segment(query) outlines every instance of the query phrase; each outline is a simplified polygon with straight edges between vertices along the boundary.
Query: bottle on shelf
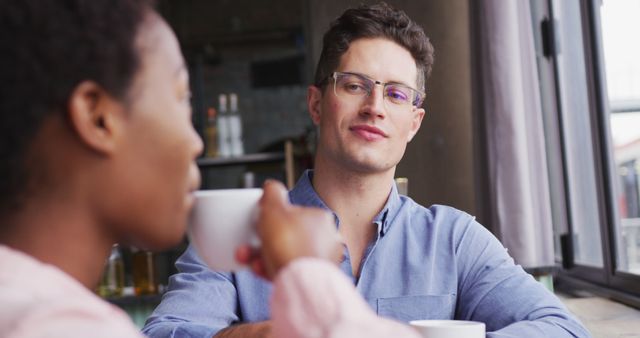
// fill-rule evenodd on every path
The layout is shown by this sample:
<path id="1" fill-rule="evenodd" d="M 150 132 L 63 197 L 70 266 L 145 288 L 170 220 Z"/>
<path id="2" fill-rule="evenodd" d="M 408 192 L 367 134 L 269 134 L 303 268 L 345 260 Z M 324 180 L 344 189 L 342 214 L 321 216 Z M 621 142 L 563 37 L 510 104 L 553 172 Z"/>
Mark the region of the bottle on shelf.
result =
<path id="1" fill-rule="evenodd" d="M 218 138 L 218 152 L 219 156 L 223 157 L 227 157 L 231 156 L 231 143 L 230 122 L 230 117 L 228 113 L 227 98 L 226 94 L 220 94 L 218 98 L 218 105 L 219 103 L 217 123 L 218 122 L 217 128 Z"/>
<path id="2" fill-rule="evenodd" d="M 123 295 L 124 283 L 124 262 L 117 244 L 112 247 L 111 253 L 106 263 L 102 278 L 96 292 L 102 297 L 119 297 Z"/>
<path id="3" fill-rule="evenodd" d="M 205 156 L 210 157 L 214 157 L 218 156 L 218 143 L 217 120 L 217 110 L 213 107 L 209 107 L 207 110 L 207 117 L 205 129 Z"/>
<path id="4" fill-rule="evenodd" d="M 240 156 L 244 155 L 244 151 L 242 131 L 242 122 L 240 114 L 238 110 L 238 95 L 232 92 L 229 96 L 230 109 L 229 118 L 230 139 L 231 143 L 231 156 Z"/>
<path id="5" fill-rule="evenodd" d="M 395 183 L 397 187 L 398 193 L 402 195 L 408 196 L 408 178 L 404 177 L 398 177 L 396 178 L 395 179 Z"/>
<path id="6" fill-rule="evenodd" d="M 131 248 L 132 256 L 132 275 L 135 294 L 139 296 L 142 295 L 150 295 L 157 294 L 158 289 L 155 276 L 155 272 L 154 257 L 152 252 L 143 250 L 139 250 L 135 248 Z"/>
<path id="7" fill-rule="evenodd" d="M 244 173 L 243 178 L 243 188 L 254 188 L 255 186 L 255 173 L 250 171 L 248 171 Z"/>

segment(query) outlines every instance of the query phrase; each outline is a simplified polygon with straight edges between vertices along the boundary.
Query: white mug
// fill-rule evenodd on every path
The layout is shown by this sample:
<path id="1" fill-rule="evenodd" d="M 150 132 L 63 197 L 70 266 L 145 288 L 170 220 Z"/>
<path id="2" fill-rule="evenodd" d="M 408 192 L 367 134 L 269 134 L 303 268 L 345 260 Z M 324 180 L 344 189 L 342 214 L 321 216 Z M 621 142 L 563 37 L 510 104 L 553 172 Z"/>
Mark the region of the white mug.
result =
<path id="1" fill-rule="evenodd" d="M 204 190 L 195 192 L 196 201 L 189 217 L 188 235 L 191 242 L 200 256 L 208 266 L 215 270 L 222 271 L 236 271 L 246 267 L 235 260 L 235 251 L 239 246 L 247 244 L 258 247 L 259 243 L 255 228 L 258 212 L 258 202 L 262 195 L 262 189 L 226 189 L 222 190 Z"/>
<path id="2" fill-rule="evenodd" d="M 416 330 L 425 338 L 485 338 L 485 324 L 480 322 L 455 320 L 416 320 L 409 323 Z"/>

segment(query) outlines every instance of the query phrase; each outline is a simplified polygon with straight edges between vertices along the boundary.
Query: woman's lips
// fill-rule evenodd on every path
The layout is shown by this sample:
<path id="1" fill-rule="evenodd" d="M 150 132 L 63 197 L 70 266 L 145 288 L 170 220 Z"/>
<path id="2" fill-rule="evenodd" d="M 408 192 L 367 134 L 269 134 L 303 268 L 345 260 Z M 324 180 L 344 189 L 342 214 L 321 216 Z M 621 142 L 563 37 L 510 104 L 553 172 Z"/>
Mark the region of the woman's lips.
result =
<path id="1" fill-rule="evenodd" d="M 194 192 L 190 192 L 185 195 L 184 203 L 187 210 L 191 210 L 195 204 L 196 200 L 195 194 Z"/>
<path id="2" fill-rule="evenodd" d="M 357 126 L 352 126 L 348 129 L 353 132 L 360 137 L 368 141 L 375 141 L 383 139 L 388 137 L 387 134 L 380 129 L 374 126 L 368 125 L 355 125 Z"/>
<path id="3" fill-rule="evenodd" d="M 193 178 L 185 196 L 185 204 L 189 210 L 195 205 L 195 199 L 196 201 L 195 193 L 200 185 L 200 177 L 199 172 L 194 179 Z"/>

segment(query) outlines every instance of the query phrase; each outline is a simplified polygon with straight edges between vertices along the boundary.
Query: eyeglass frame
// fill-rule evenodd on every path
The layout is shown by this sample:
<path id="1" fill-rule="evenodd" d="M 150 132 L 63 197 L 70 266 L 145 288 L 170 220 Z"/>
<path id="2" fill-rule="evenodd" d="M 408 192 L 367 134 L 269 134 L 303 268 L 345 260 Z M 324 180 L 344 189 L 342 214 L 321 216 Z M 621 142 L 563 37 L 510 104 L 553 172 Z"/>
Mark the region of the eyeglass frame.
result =
<path id="1" fill-rule="evenodd" d="M 411 106 L 416 108 L 421 107 L 424 102 L 425 96 L 426 98 L 426 93 L 400 82 L 384 82 L 376 80 L 364 74 L 353 72 L 344 72 L 334 71 L 332 74 L 319 83 L 319 87 L 323 86 L 325 83 L 329 82 L 329 79 L 333 79 L 334 89 L 334 94 L 339 97 L 336 91 L 337 81 L 337 75 L 351 75 L 363 78 L 369 81 L 375 85 L 382 86 L 383 90 L 383 97 L 387 97 L 385 89 L 388 85 L 394 85 L 407 88 L 420 95 L 419 100 L 416 102 L 415 98 L 411 103 Z M 367 97 L 371 96 L 374 87 L 372 86 L 370 91 L 367 92 Z"/>

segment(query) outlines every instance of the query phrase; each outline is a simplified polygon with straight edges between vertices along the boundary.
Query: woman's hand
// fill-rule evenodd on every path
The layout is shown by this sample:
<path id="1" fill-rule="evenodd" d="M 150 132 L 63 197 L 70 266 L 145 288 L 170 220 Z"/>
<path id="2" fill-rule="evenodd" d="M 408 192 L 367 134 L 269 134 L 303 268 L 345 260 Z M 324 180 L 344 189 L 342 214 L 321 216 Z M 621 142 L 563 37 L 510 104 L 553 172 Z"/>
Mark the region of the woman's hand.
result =
<path id="1" fill-rule="evenodd" d="M 255 273 L 270 280 L 274 278 L 277 273 L 290 262 L 301 257 L 314 257 L 339 262 L 343 252 L 343 247 L 332 214 L 319 208 L 301 207 L 290 204 L 285 187 L 279 182 L 270 180 L 264 183 L 264 193 L 260 201 L 260 211 L 257 223 L 257 231 L 262 243 L 259 249 L 244 246 L 237 249 L 236 254 L 238 261 L 248 264 Z"/>

